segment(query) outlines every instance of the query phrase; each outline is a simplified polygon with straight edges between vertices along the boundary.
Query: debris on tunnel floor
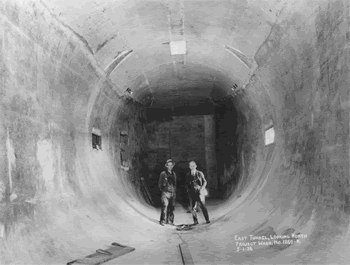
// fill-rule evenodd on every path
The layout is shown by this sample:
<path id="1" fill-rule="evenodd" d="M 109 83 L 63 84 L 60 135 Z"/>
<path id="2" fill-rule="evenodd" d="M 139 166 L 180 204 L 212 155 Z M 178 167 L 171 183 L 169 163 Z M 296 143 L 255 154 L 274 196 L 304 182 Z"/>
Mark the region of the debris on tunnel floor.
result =
<path id="1" fill-rule="evenodd" d="M 176 229 L 178 231 L 185 231 L 192 230 L 194 225 L 192 224 L 180 224 L 182 225 L 178 225 Z"/>
<path id="2" fill-rule="evenodd" d="M 105 250 L 101 249 L 96 250 L 96 253 L 89 255 L 84 258 L 78 259 L 67 263 L 67 265 L 80 264 L 89 264 L 98 265 L 106 262 L 126 254 L 135 250 L 136 249 L 128 246 L 125 246 L 118 243 L 113 242 L 109 248 Z"/>

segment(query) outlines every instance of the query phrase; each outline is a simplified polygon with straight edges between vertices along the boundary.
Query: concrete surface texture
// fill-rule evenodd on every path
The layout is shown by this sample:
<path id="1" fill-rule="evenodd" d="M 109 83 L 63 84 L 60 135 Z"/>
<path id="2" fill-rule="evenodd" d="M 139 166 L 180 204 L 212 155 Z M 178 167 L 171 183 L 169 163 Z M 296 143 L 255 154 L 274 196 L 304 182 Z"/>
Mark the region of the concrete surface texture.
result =
<path id="1" fill-rule="evenodd" d="M 237 1 L 182 0 L 176 1 L 156 0 L 148 1 L 126 0 L 0 0 L 0 249 L 0 264 L 61 264 L 90 254 L 115 242 L 134 247 L 135 251 L 110 262 L 108 264 L 181 264 L 178 245 L 186 242 L 194 262 L 201 264 L 349 264 L 349 226 L 349 78 L 350 2 L 346 0 L 251 0 Z M 225 197 L 219 204 L 208 200 L 211 225 L 202 225 L 190 232 L 179 232 L 157 224 L 160 212 L 145 201 L 140 179 L 147 166 L 146 108 L 180 108 L 185 105 L 207 109 L 217 106 L 216 117 L 222 117 L 216 125 L 217 151 L 217 173 L 220 177 Z M 178 204 L 174 222 L 191 222 L 191 217 Z M 272 126 L 275 131 L 275 143 L 264 146 L 264 132 Z M 92 131 L 101 132 L 102 150 L 92 149 Z M 283 236 L 294 241 L 281 242 Z"/>
<path id="2" fill-rule="evenodd" d="M 196 160 L 198 164 L 205 168 L 206 164 L 206 159 L 204 121 L 204 116 L 197 116 L 176 116 L 164 122 L 154 122 L 147 124 L 148 130 L 147 138 L 148 140 L 148 165 L 150 172 L 153 172 L 156 167 L 160 165 L 162 170 L 164 169 L 164 162 L 169 156 L 175 161 L 177 165 L 183 161 L 187 162 L 185 166 L 188 170 L 188 160 Z"/>

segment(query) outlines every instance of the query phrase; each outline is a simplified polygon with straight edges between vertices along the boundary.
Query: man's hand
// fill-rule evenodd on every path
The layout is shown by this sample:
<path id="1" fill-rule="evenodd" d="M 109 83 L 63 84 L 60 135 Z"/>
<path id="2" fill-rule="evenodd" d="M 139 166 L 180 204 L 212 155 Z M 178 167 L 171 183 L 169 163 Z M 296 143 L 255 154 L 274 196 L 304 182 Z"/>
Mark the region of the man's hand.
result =
<path id="1" fill-rule="evenodd" d="M 202 187 L 200 191 L 200 194 L 206 196 L 208 193 L 205 187 Z"/>
<path id="2" fill-rule="evenodd" d="M 201 191 L 201 187 L 197 185 L 195 185 L 194 188 L 196 191 Z"/>

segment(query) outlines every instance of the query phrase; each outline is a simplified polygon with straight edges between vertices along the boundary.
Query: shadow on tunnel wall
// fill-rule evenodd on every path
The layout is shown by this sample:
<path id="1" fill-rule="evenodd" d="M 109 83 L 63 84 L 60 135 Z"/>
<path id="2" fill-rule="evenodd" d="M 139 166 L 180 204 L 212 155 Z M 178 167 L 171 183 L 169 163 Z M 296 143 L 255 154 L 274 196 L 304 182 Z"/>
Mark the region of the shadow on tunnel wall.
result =
<path id="1" fill-rule="evenodd" d="M 216 141 L 218 188 L 217 192 L 214 196 L 220 199 L 227 199 L 234 194 L 239 197 L 245 188 L 251 182 L 250 170 L 254 168 L 256 163 L 256 156 L 259 144 L 260 127 L 261 125 L 257 118 L 257 114 L 252 107 L 247 104 L 243 113 L 236 109 L 235 101 L 231 99 L 227 99 L 216 108 L 215 118 L 216 128 Z M 245 97 L 244 93 L 241 97 Z"/>

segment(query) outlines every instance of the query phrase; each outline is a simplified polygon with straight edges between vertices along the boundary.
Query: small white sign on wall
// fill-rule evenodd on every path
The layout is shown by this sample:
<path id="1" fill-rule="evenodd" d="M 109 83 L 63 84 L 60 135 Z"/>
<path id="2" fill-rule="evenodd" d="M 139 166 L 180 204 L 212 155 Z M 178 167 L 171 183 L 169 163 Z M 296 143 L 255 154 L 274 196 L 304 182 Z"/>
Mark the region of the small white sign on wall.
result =
<path id="1" fill-rule="evenodd" d="M 186 54 L 186 41 L 171 41 L 170 44 L 171 55 L 179 55 Z"/>
<path id="2" fill-rule="evenodd" d="M 265 145 L 268 145 L 274 143 L 275 137 L 275 132 L 273 127 L 271 127 L 271 128 L 265 131 Z"/>

